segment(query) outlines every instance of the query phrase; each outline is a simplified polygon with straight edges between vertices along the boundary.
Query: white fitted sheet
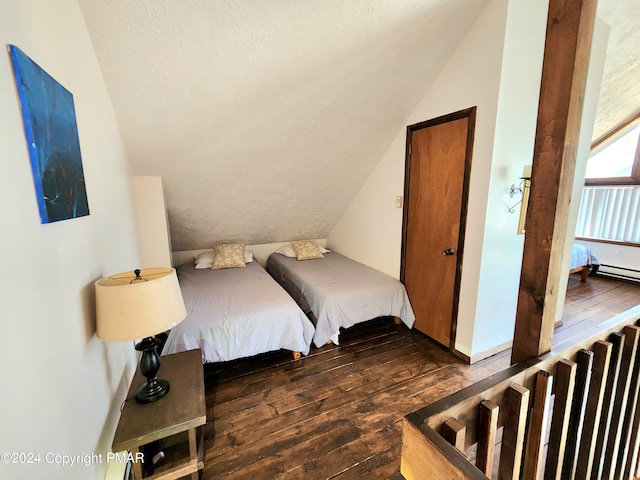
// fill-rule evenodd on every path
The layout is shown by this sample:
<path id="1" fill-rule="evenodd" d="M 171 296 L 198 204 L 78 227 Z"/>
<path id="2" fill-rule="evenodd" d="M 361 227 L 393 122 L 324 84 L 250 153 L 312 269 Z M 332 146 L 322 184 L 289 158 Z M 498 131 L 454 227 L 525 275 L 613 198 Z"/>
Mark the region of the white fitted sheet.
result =
<path id="1" fill-rule="evenodd" d="M 308 354 L 314 331 L 313 325 L 294 301 L 269 275 L 256 261 L 247 264 L 246 268 L 234 268 L 219 270 L 197 269 L 191 264 L 180 265 L 176 270 L 188 314 L 184 320 L 170 331 L 162 353 L 167 354 L 198 348 L 202 349 L 203 362 L 227 361 L 271 351 L 285 349 Z"/>
<path id="2" fill-rule="evenodd" d="M 325 254 L 325 258 L 300 261 L 274 252 L 267 260 L 267 271 L 287 290 L 306 313 L 310 313 L 315 317 L 316 329 L 313 341 L 316 346 L 323 346 L 330 338 L 335 342 L 338 338 L 339 330 L 377 317 L 388 316 L 399 317 L 410 329 L 413 325 L 415 316 L 409 301 L 404 285 L 392 277 L 333 252 Z"/>

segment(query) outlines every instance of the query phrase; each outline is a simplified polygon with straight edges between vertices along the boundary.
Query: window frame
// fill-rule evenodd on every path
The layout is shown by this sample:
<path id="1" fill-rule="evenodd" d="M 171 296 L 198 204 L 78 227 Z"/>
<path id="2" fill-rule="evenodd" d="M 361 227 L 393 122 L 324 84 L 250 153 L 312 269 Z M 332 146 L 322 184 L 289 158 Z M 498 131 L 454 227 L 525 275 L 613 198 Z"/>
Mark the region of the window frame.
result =
<path id="1" fill-rule="evenodd" d="M 631 175 L 627 177 L 585 178 L 585 185 L 595 186 L 596 185 L 640 185 L 640 137 L 636 147 L 635 156 L 631 170 Z M 591 144 L 590 156 L 605 148 L 610 144 L 622 136 L 635 127 L 640 123 L 640 111 L 633 116 L 616 127 Z"/>

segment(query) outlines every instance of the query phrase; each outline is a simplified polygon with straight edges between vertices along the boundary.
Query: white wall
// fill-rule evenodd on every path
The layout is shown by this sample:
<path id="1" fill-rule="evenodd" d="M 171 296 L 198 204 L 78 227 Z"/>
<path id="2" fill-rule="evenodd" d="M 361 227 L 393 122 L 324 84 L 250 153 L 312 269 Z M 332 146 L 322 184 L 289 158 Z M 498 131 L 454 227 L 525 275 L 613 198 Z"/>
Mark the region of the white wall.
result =
<path id="1" fill-rule="evenodd" d="M 406 124 L 412 124 L 476 105 L 477 113 L 460 300 L 456 349 L 470 357 L 506 341 L 512 334 L 523 240 L 516 236 L 517 214 L 507 214 L 504 209 L 509 202 L 508 187 L 517 180 L 523 165 L 531 162 L 542 53 L 546 20 L 546 2 L 529 2 L 525 0 L 491 0 Z M 398 278 L 400 265 L 402 210 L 394 207 L 394 197 L 403 193 L 406 132 L 404 126 L 389 149 L 327 239 L 328 247 Z M 500 316 L 489 315 L 492 326 L 499 325 L 494 339 L 474 346 L 474 333 L 482 330 L 487 320 L 485 313 L 498 305 Z M 505 33 L 509 34 L 509 41 L 505 43 Z"/>
<path id="2" fill-rule="evenodd" d="M 524 0 L 512 0 L 508 2 L 506 29 L 500 77 L 500 89 L 493 152 L 491 160 L 487 207 L 484 219 L 484 238 L 482 246 L 480 272 L 474 327 L 472 337 L 464 339 L 459 348 L 464 349 L 471 343 L 471 351 L 465 352 L 474 361 L 501 350 L 510 345 L 513 338 L 524 237 L 516 235 L 520 209 L 519 204 L 513 213 L 509 213 L 506 208 L 517 203 L 518 197 L 511 198 L 509 194 L 511 184 L 519 185 L 524 165 L 532 164 L 547 16 L 548 2 L 532 2 Z"/>
<path id="3" fill-rule="evenodd" d="M 109 450 L 118 416 L 135 365 L 133 348 L 130 343 L 106 344 L 95 338 L 94 281 L 107 274 L 130 269 L 139 260 L 132 208 L 131 184 L 123 143 L 81 13 L 75 0 L 24 0 L 0 2 L 0 39 L 3 44 L 14 43 L 73 94 L 90 211 L 90 216 L 44 225 L 40 223 L 22 120 L 9 56 L 5 53 L 0 60 L 0 160 L 3 173 L 0 177 L 0 201 L 3 206 L 1 263 L 4 268 L 1 281 L 2 347 L 0 353 L 2 392 L 0 399 L 0 452 L 36 453 L 41 455 L 39 464 L 19 465 L 0 463 L 0 477 L 14 480 L 43 478 L 88 480 L 103 478 L 106 464 L 70 467 L 47 463 L 47 453 L 59 455 L 104 454 Z"/>
<path id="4" fill-rule="evenodd" d="M 140 268 L 167 267 L 173 267 L 171 252 L 171 243 L 167 213 L 164 196 L 162 178 L 154 176 L 134 176 L 133 181 L 133 186 L 138 239 L 140 244 L 141 256 Z"/>
<path id="5" fill-rule="evenodd" d="M 488 174 L 481 175 L 476 166 L 484 161 L 489 164 L 495 106 L 498 90 L 497 86 L 501 40 L 504 29 L 505 1 L 494 0 L 489 3 L 416 109 L 399 131 L 394 141 L 327 238 L 327 246 L 343 254 L 395 277 L 399 279 L 402 224 L 402 209 L 395 207 L 395 196 L 403 195 L 406 136 L 406 126 L 476 105 L 478 110 L 471 182 L 472 196 L 485 188 L 484 184 Z M 482 211 L 484 202 L 481 194 L 474 196 L 481 200 L 478 206 L 474 200 L 470 202 L 469 218 L 473 218 L 479 207 Z M 491 55 L 479 55 L 478 52 L 491 52 Z M 428 56 L 428 48 L 423 53 Z"/>

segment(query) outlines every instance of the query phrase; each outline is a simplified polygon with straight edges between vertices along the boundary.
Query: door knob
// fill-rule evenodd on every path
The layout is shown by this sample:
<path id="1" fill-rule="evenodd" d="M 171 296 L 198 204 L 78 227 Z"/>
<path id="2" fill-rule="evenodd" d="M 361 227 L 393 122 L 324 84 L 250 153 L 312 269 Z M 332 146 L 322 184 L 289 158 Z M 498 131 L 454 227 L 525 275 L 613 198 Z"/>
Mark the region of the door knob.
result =
<path id="1" fill-rule="evenodd" d="M 447 256 L 451 256 L 455 254 L 455 252 L 452 248 L 448 248 L 443 251 L 443 255 Z"/>

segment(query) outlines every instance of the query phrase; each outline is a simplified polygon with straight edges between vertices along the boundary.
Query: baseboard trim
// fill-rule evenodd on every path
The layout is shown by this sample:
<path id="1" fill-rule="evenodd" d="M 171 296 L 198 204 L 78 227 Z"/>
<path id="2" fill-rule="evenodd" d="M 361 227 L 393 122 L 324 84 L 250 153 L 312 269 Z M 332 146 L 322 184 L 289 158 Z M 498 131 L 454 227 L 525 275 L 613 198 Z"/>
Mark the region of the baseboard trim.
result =
<path id="1" fill-rule="evenodd" d="M 492 356 L 502 352 L 511 348 L 513 344 L 513 340 L 511 340 L 471 356 L 470 359 L 470 364 L 473 364 Z"/>
<path id="2" fill-rule="evenodd" d="M 449 350 L 458 358 L 469 364 L 471 363 L 471 358 L 467 355 L 459 351 L 454 348 L 453 348 Z"/>

